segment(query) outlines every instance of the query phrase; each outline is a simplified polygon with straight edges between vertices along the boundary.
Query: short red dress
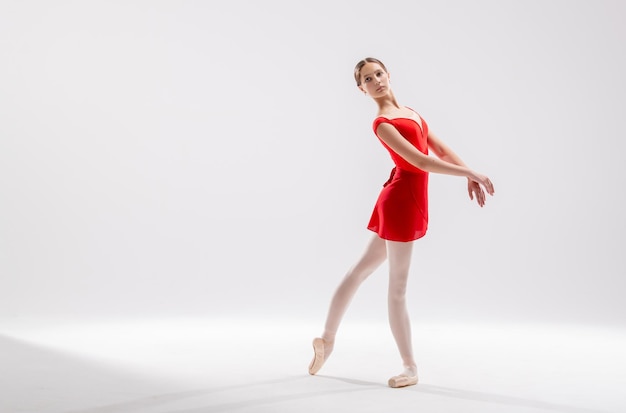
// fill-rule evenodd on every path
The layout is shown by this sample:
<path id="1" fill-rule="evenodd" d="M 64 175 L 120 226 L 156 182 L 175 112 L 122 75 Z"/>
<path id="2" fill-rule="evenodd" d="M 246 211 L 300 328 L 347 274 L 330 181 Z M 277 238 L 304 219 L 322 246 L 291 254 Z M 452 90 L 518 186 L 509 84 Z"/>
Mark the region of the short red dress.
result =
<path id="1" fill-rule="evenodd" d="M 391 172 L 389 180 L 384 184 L 377 201 L 367 228 L 386 240 L 408 242 L 421 238 L 426 234 L 428 223 L 428 173 L 414 166 L 400 156 L 381 140 L 384 147 L 388 150 L 395 165 Z M 383 117 L 377 117 L 372 124 L 375 134 L 380 123 L 388 123 L 395 127 L 403 137 L 424 154 L 428 154 L 428 127 L 425 121 L 419 116 L 420 121 L 408 118 L 398 118 L 390 119 Z"/>

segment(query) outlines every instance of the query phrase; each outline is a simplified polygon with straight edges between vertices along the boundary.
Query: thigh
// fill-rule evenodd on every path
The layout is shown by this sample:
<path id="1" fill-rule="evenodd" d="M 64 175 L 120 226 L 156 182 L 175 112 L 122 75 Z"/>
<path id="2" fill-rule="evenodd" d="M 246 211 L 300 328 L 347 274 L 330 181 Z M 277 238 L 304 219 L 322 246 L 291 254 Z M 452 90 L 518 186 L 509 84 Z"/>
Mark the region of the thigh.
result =
<path id="1" fill-rule="evenodd" d="M 355 270 L 374 270 L 384 262 L 387 257 L 387 252 L 386 241 L 375 234 L 368 243 L 364 252 L 357 262 L 354 267 Z"/>
<path id="2" fill-rule="evenodd" d="M 413 245 L 413 242 L 408 242 L 386 241 L 387 256 L 389 260 L 390 277 L 407 277 L 411 261 Z"/>

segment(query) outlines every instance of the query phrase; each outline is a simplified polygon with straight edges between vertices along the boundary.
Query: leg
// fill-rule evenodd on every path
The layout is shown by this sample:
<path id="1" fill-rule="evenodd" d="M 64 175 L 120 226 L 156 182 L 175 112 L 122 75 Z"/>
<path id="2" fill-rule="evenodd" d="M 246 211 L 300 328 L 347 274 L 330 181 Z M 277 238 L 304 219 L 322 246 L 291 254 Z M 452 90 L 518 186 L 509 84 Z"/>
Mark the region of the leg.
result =
<path id="1" fill-rule="evenodd" d="M 412 349 L 411 330 L 410 322 L 406 306 L 406 290 L 412 251 L 413 242 L 399 242 L 387 241 L 387 252 L 389 260 L 389 280 L 388 303 L 389 320 L 391 329 L 403 362 L 404 370 L 403 376 L 413 377 L 418 375 Z M 394 385 L 391 387 L 399 387 Z"/>
<path id="2" fill-rule="evenodd" d="M 321 338 L 314 339 L 313 344 L 315 355 L 309 367 L 309 374 L 316 374 L 333 350 L 335 337 L 338 327 L 347 308 L 357 289 L 364 280 L 375 271 L 386 258 L 386 246 L 384 240 L 375 235 L 371 240 L 362 256 L 352 268 L 348 272 L 343 279 L 335 292 L 331 302 L 325 325 L 325 328 Z"/>
<path id="3" fill-rule="evenodd" d="M 362 256 L 352 268 L 348 271 L 335 292 L 331 302 L 322 337 L 329 346 L 326 356 L 330 355 L 338 327 L 348 306 L 361 283 L 379 267 L 386 258 L 387 255 L 385 241 L 376 235 L 374 235 Z"/>

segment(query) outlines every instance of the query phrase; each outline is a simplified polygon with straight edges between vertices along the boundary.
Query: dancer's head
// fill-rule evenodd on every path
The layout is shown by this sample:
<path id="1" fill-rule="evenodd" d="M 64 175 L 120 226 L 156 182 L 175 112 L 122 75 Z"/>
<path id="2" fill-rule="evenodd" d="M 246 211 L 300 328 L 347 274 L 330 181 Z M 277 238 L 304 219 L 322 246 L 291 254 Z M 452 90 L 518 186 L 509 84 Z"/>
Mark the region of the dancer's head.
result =
<path id="1" fill-rule="evenodd" d="M 361 91 L 373 97 L 386 94 L 389 90 L 389 74 L 384 64 L 378 59 L 371 57 L 367 57 L 356 64 L 354 71 L 354 75 L 357 85 Z"/>
<path id="2" fill-rule="evenodd" d="M 361 78 L 362 72 L 363 67 L 369 63 L 377 64 L 383 71 L 387 73 L 387 70 L 384 64 L 378 59 L 371 57 L 367 57 L 357 63 L 354 70 L 354 76 L 358 87 L 362 85 L 363 79 Z"/>

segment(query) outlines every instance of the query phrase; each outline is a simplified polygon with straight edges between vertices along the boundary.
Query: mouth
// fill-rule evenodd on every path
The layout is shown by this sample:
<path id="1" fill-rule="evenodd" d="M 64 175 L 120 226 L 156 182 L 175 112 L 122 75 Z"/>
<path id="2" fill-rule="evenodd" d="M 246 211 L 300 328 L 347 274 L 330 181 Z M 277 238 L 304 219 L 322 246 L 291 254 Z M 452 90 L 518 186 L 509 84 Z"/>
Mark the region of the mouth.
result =
<path id="1" fill-rule="evenodd" d="M 378 92 L 380 92 L 385 89 L 385 86 L 381 86 L 375 90 Z"/>

